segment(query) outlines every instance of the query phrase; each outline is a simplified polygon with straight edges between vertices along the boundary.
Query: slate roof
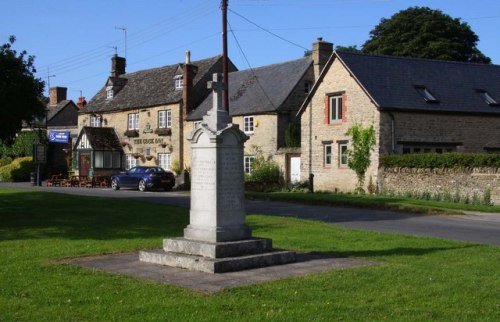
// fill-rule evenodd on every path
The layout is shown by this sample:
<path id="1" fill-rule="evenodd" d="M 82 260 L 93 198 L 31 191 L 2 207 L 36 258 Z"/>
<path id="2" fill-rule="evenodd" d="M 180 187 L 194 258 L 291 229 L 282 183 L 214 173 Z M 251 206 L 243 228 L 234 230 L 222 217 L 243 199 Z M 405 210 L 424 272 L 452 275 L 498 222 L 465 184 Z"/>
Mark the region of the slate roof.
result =
<path id="1" fill-rule="evenodd" d="M 257 68 L 233 72 L 229 73 L 229 107 L 231 115 L 244 115 L 265 113 L 283 111 L 289 108 L 284 104 L 293 90 L 312 64 L 312 57 L 305 57 L 300 59 L 261 67 Z M 188 120 L 199 120 L 212 108 L 213 94 L 211 94 L 192 112 L 187 117 Z"/>
<path id="2" fill-rule="evenodd" d="M 124 84 L 121 90 L 116 93 L 112 99 L 106 99 L 106 85 L 101 89 L 80 112 L 82 113 L 101 112 L 142 108 L 178 102 L 182 100 L 182 90 L 176 90 L 173 78 L 181 72 L 177 71 L 182 64 L 175 64 L 162 67 L 149 69 L 121 75 L 116 78 L 108 78 L 115 84 Z M 208 72 L 213 65 L 223 58 L 219 55 L 208 59 L 193 61 L 192 64 L 198 67 L 198 71 L 194 79 L 194 85 Z"/>
<path id="3" fill-rule="evenodd" d="M 360 54 L 343 52 L 336 52 L 331 56 L 334 60 L 336 55 L 374 100 L 376 105 L 382 110 L 409 110 L 472 113 L 489 113 L 500 114 L 500 106 L 489 106 L 476 90 L 485 90 L 496 100 L 500 103 L 500 66 L 482 64 L 434 60 Z M 414 87 L 420 85 L 425 86 L 437 99 L 439 103 L 427 103 Z"/>
<path id="4" fill-rule="evenodd" d="M 87 136 L 87 138 L 93 150 L 110 150 L 121 151 L 122 149 L 120 142 L 117 136 L 114 128 L 110 127 L 83 127 L 82 130 Z"/>
<path id="5" fill-rule="evenodd" d="M 63 100 L 55 105 L 46 105 L 47 109 L 48 109 L 47 114 L 47 121 L 49 121 L 54 117 L 69 104 L 71 103 L 75 104 L 70 100 Z"/>

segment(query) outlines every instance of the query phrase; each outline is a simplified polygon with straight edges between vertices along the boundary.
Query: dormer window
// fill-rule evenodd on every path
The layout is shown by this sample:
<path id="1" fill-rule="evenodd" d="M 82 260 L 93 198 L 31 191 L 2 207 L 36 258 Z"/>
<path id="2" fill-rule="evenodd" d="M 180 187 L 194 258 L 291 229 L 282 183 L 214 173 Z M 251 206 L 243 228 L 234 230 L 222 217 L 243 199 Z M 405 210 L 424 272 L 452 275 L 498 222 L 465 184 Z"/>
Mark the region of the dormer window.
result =
<path id="1" fill-rule="evenodd" d="M 438 101 L 435 96 L 424 86 L 420 85 L 418 85 L 414 87 L 421 96 L 422 96 L 427 103 L 439 103 L 439 99 Z"/>
<path id="2" fill-rule="evenodd" d="M 112 99 L 114 95 L 113 86 L 107 86 L 106 89 L 106 98 L 108 99 Z"/>
<path id="3" fill-rule="evenodd" d="M 182 75 L 176 75 L 174 78 L 175 85 L 175 89 L 178 90 L 182 90 L 183 86 L 183 80 Z"/>
<path id="4" fill-rule="evenodd" d="M 483 90 L 477 90 L 478 93 L 481 97 L 488 105 L 493 106 L 498 106 L 500 105 L 498 101 L 493 98 L 487 91 Z"/>

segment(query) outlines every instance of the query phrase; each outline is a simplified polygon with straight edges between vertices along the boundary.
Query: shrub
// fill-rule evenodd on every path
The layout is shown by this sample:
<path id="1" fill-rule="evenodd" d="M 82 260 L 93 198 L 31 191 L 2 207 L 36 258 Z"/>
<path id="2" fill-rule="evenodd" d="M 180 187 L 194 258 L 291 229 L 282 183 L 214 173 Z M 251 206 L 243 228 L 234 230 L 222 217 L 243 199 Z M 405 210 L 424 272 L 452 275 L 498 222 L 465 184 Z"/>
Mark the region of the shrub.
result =
<path id="1" fill-rule="evenodd" d="M 250 181 L 255 181 L 268 183 L 273 182 L 279 182 L 281 177 L 280 169 L 279 165 L 275 162 L 271 160 L 267 161 L 263 161 L 258 163 L 259 164 L 254 164 L 254 168 L 250 176 Z"/>
<path id="2" fill-rule="evenodd" d="M 14 160 L 10 157 L 3 157 L 5 158 L 0 158 L 0 167 L 1 167 L 5 166 L 9 164 Z"/>
<path id="3" fill-rule="evenodd" d="M 299 131 L 295 125 L 293 124 L 289 124 L 285 130 L 285 146 L 288 147 L 300 147 L 300 135 Z"/>
<path id="4" fill-rule="evenodd" d="M 7 165 L 0 168 L 0 181 L 4 182 L 21 181 L 29 181 L 30 177 L 30 173 L 33 169 L 32 157 L 25 157 L 16 159 L 11 163 Z"/>
<path id="5" fill-rule="evenodd" d="M 381 158 L 381 165 L 387 168 L 405 167 L 412 168 L 444 168 L 467 167 L 500 167 L 500 153 L 459 153 L 456 152 L 452 153 L 437 154 L 433 153 L 414 154 L 392 155 L 385 156 Z"/>

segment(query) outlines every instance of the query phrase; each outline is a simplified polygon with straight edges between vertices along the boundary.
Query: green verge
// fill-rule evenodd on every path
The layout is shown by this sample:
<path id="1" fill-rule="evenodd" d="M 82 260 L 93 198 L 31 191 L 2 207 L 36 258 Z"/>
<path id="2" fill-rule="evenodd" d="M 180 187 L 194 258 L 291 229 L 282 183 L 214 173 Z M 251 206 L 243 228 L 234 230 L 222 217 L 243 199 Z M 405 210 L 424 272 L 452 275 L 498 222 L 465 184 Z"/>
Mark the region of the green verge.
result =
<path id="1" fill-rule="evenodd" d="M 393 197 L 374 195 L 366 195 L 319 192 L 314 194 L 297 192 L 276 192 L 264 193 L 247 191 L 245 194 L 247 198 L 259 200 L 281 201 L 305 204 L 318 205 L 325 205 L 377 209 L 382 209 L 409 212 L 423 214 L 460 214 L 464 211 L 473 211 L 497 213 L 500 212 L 500 206 L 473 205 L 469 204 L 463 204 L 440 201 L 424 200 L 400 197 Z"/>
<path id="2" fill-rule="evenodd" d="M 500 247 L 425 238 L 344 229 L 333 225 L 290 218 L 254 215 L 247 218 L 255 236 L 271 237 L 276 247 L 305 252 L 315 252 L 368 259 L 379 265 L 326 272 L 232 289 L 209 295 L 181 288 L 59 263 L 56 259 L 156 248 L 166 236 L 180 236 L 188 220 L 188 209 L 130 200 L 73 196 L 53 193 L 0 189 L 0 321 L 275 321 L 389 320 L 396 321 L 500 321 Z"/>

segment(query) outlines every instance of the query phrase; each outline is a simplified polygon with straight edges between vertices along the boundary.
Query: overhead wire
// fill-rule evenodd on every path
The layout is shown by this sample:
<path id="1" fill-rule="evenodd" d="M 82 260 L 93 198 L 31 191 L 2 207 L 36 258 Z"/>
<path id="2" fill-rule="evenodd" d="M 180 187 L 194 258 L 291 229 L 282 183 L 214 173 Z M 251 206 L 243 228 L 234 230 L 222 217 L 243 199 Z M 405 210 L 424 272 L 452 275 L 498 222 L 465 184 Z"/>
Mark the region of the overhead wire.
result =
<path id="1" fill-rule="evenodd" d="M 230 28 L 230 31 L 233 36 L 238 47 L 248 66 L 258 85 L 269 102 L 274 109 L 276 109 L 276 107 L 266 91 L 260 82 L 260 81 L 250 63 L 238 40 L 233 30 L 231 25 L 228 20 L 228 24 Z"/>

